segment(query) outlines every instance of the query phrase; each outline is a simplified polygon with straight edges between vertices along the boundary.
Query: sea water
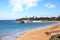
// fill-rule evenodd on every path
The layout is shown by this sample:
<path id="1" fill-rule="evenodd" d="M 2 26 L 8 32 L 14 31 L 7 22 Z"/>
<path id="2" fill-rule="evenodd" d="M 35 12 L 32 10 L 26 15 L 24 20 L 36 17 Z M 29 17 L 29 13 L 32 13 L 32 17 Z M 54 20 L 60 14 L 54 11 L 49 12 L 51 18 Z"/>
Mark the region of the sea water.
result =
<path id="1" fill-rule="evenodd" d="M 54 24 L 59 23 L 57 22 L 48 22 L 44 21 L 46 22 L 34 23 L 25 23 L 27 24 L 23 23 L 16 23 L 16 21 L 14 20 L 0 20 L 0 37 L 1 37 L 5 40 L 13 40 L 14 37 L 18 35 L 20 35 L 21 32 L 23 32 L 33 29 L 43 27 Z M 9 34 L 10 35 L 11 34 L 13 36 L 8 36 L 8 39 L 6 35 Z"/>

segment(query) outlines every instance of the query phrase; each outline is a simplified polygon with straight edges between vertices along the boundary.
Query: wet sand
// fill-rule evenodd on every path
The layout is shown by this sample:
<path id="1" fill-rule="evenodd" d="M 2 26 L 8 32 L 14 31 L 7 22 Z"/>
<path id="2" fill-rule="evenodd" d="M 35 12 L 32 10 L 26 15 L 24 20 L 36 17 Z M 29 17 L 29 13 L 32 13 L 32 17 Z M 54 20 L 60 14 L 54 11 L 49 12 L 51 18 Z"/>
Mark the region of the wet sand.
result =
<path id="1" fill-rule="evenodd" d="M 22 34 L 24 35 L 18 36 L 17 36 L 15 40 L 49 40 L 49 39 L 54 33 L 51 31 L 55 31 L 60 30 L 60 24 L 53 24 L 55 25 L 47 26 L 48 27 L 34 29 L 25 33 Z M 46 34 L 46 32 L 51 32 L 51 34 L 49 35 Z M 59 32 L 55 32 L 55 34 L 57 33 Z"/>

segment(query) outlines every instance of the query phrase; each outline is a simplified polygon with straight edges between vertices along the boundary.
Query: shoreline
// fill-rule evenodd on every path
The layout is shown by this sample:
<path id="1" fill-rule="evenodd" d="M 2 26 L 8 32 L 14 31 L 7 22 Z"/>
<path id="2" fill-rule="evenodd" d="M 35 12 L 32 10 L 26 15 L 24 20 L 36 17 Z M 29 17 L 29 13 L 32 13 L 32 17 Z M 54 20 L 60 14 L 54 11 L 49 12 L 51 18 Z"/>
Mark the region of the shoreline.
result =
<path id="1" fill-rule="evenodd" d="M 46 40 L 47 40 L 51 37 L 49 36 L 48 38 L 46 34 L 43 34 L 47 31 L 51 31 L 58 28 L 56 27 L 59 26 L 60 26 L 60 22 L 59 24 L 48 25 L 47 27 L 36 28 L 31 30 L 24 33 L 20 36 L 18 36 L 17 35 L 16 40 L 30 40 L 28 39 L 36 40 L 40 40 L 39 38 L 41 37 L 41 40 Z M 45 36 L 45 38 L 43 37 L 42 36 Z M 40 35 L 40 36 L 39 37 L 39 35 Z M 35 39 L 36 38 L 38 39 Z"/>
<path id="2" fill-rule="evenodd" d="M 44 22 L 60 22 L 60 21 L 41 21 Z"/>
<path id="3" fill-rule="evenodd" d="M 23 32 L 22 36 L 24 33 L 28 33 L 39 29 L 39 30 L 41 29 L 50 28 L 52 26 L 59 25 L 60 23 L 56 23 L 58 24 L 54 24 L 45 26 L 41 27 L 43 26 L 36 28 L 33 29 Z"/>

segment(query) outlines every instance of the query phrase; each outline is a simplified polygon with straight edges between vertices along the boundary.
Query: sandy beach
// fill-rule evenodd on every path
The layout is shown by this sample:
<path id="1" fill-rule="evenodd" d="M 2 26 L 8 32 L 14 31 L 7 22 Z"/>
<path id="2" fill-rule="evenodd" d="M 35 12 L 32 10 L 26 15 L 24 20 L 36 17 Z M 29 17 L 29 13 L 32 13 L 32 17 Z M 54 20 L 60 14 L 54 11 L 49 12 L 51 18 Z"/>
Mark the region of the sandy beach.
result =
<path id="1" fill-rule="evenodd" d="M 53 24 L 55 25 L 47 26 L 48 27 L 34 29 L 25 33 L 22 34 L 24 35 L 18 36 L 17 36 L 15 40 L 50 40 L 48 39 L 52 37 L 51 36 L 56 34 L 59 33 L 60 33 L 60 24 Z M 50 34 L 45 33 L 47 32 L 50 32 Z"/>

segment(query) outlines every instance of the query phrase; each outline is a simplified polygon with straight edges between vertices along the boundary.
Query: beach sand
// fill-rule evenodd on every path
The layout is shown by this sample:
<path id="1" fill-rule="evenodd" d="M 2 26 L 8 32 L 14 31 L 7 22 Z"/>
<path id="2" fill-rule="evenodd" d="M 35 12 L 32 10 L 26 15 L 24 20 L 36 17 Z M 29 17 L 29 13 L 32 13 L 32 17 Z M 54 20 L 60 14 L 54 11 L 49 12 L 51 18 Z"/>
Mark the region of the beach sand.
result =
<path id="1" fill-rule="evenodd" d="M 34 29 L 23 34 L 24 35 L 18 36 L 17 35 L 16 40 L 49 40 L 49 37 L 50 39 L 52 35 L 58 33 L 58 32 L 53 33 L 52 31 L 56 31 L 59 30 L 60 32 L 60 24 L 55 24 L 47 27 Z M 50 32 L 52 33 L 48 35 L 47 33 L 46 35 L 46 32 Z"/>

